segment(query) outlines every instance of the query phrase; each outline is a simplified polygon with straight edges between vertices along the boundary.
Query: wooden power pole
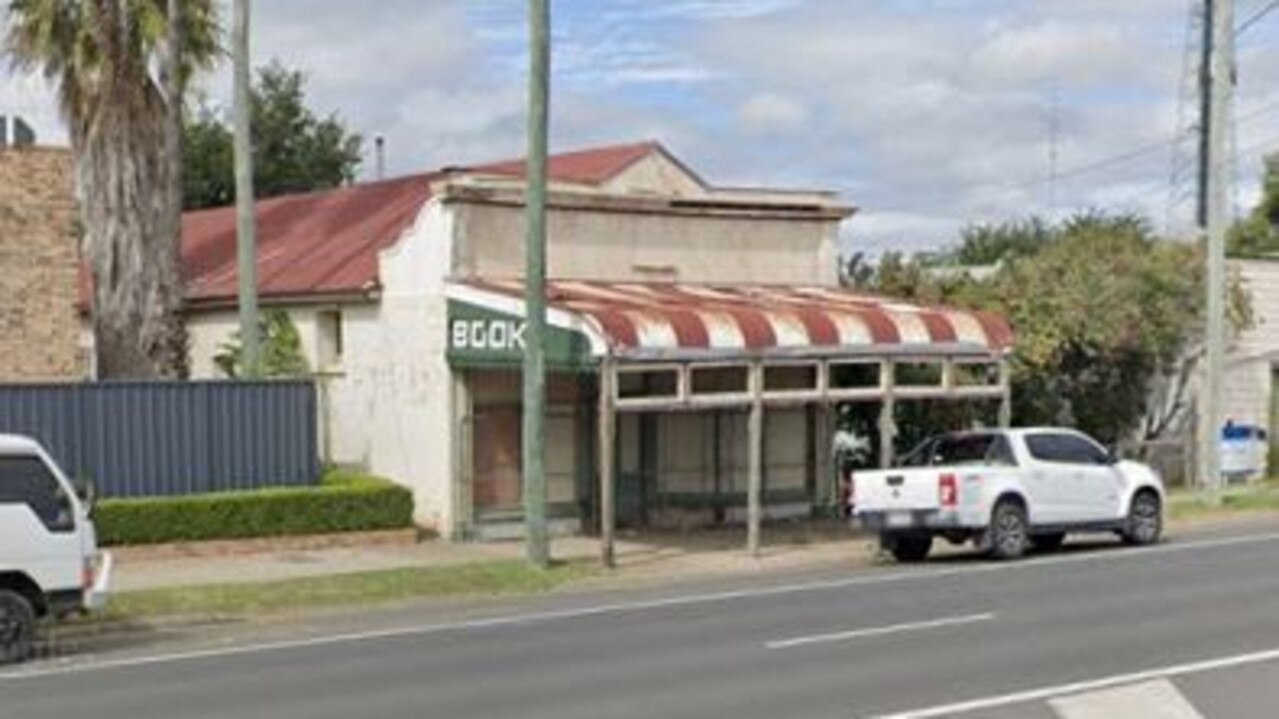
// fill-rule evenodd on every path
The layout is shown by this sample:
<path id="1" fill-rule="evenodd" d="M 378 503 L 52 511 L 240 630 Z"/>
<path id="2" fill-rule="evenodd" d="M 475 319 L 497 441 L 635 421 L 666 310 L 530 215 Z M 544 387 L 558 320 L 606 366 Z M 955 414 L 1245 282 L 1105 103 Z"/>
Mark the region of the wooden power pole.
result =
<path id="1" fill-rule="evenodd" d="M 233 11 L 233 96 L 234 164 L 237 229 L 237 253 L 238 299 L 241 346 L 241 374 L 248 377 L 257 377 L 260 372 L 260 349 L 256 273 L 255 211 L 251 133 L 250 62 L 249 43 L 250 19 L 250 0 L 235 0 Z"/>
<path id="2" fill-rule="evenodd" d="M 1223 418 L 1223 382 L 1226 336 L 1226 288 L 1225 243 L 1229 213 L 1229 178 L 1227 156 L 1228 134 L 1230 130 L 1234 67 L 1234 33 L 1233 0 L 1205 0 L 1211 13 L 1210 88 L 1211 100 L 1206 147 L 1206 271 L 1205 366 L 1199 399 L 1199 478 L 1203 488 L 1214 494 L 1222 485 L 1220 453 Z"/>
<path id="3" fill-rule="evenodd" d="M 546 318 L 545 299 L 546 251 L 546 203 L 550 54 L 549 0 L 529 0 L 530 54 L 528 96 L 528 124 L 526 184 L 525 302 L 526 320 L 523 378 L 522 488 L 526 530 L 526 554 L 530 565 L 545 568 L 550 562 L 546 506 L 547 498 L 545 468 L 545 372 L 544 348 Z"/>

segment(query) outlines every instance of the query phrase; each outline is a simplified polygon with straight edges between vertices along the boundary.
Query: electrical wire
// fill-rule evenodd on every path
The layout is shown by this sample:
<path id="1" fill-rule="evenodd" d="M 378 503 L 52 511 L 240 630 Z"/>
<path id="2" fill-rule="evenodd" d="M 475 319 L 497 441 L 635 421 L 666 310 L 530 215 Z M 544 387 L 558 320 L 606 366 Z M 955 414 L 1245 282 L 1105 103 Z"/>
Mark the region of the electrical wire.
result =
<path id="1" fill-rule="evenodd" d="M 1240 37 L 1254 25 L 1259 22 L 1276 9 L 1279 9 L 1279 0 L 1272 0 L 1237 26 L 1235 33 L 1236 38 Z"/>
<path id="2" fill-rule="evenodd" d="M 1098 158 L 1057 172 L 1055 176 L 1058 180 L 1090 174 L 1099 170 L 1121 165 L 1170 148 L 1194 135 L 1196 131 L 1192 128 L 1163 139 L 1124 152 Z M 1007 184 L 988 185 L 990 192 L 966 204 L 978 204 L 1002 199 L 1021 191 L 1033 189 L 1048 181 L 1050 177 L 1042 177 L 1032 180 L 1017 181 Z M 952 206 L 956 201 L 950 200 L 928 203 L 914 203 L 877 208 L 875 212 L 910 212 Z M 1236 125 L 1249 122 L 1279 109 L 1279 99 L 1266 104 L 1236 118 Z M 1274 2 L 1279 8 L 1279 0 Z"/>

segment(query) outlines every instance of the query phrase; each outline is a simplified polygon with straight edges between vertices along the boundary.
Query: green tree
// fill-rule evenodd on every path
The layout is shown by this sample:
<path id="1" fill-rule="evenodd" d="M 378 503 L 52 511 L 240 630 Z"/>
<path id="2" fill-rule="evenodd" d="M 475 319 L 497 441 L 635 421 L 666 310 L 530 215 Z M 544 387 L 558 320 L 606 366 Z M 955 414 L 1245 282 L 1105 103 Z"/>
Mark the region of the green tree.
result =
<path id="1" fill-rule="evenodd" d="M 945 263 L 974 266 L 998 264 L 1003 261 L 1033 254 L 1052 242 L 1058 230 L 1041 217 L 1032 216 L 1025 219 L 995 224 L 971 224 L 961 230 L 959 246 L 939 258 Z"/>
<path id="2" fill-rule="evenodd" d="M 1231 229 L 1227 240 L 1228 252 L 1233 257 L 1259 257 L 1279 255 L 1279 154 L 1268 156 L 1265 161 L 1262 188 L 1262 199 L 1249 215 L 1235 224 Z"/>
<path id="3" fill-rule="evenodd" d="M 1087 212 L 1053 225 L 1033 226 L 1034 243 L 1000 242 L 1008 254 L 988 253 L 981 258 L 1002 261 L 1001 269 L 987 280 L 949 273 L 888 254 L 871 273 L 859 268 L 862 289 L 925 302 L 936 302 L 997 311 L 1008 317 L 1017 334 L 1012 361 L 1015 423 L 1073 425 L 1113 445 L 1139 431 L 1149 437 L 1174 428 L 1187 414 L 1186 388 L 1198 357 L 1204 292 L 1202 254 L 1192 245 L 1161 241 L 1140 217 Z M 1248 300 L 1236 281 L 1231 305 L 1235 327 L 1249 322 Z M 993 236 L 1006 237 L 1014 233 L 999 230 Z"/>
<path id="4" fill-rule="evenodd" d="M 1196 338 L 1201 320 L 1202 264 L 1191 246 L 1159 242 L 1144 224 L 1118 218 L 1067 223 L 1059 239 L 1031 257 L 1010 264 L 993 282 L 992 304 L 1006 313 L 1018 332 L 1014 361 L 1014 412 L 1020 424 L 1071 423 L 1111 444 L 1136 431 L 1147 410 L 1147 397 L 1157 379 L 1171 371 Z"/>
<path id="5" fill-rule="evenodd" d="M 183 209 L 194 209 L 230 205 L 234 200 L 233 168 L 234 164 L 232 132 L 215 112 L 203 104 L 194 115 L 184 125 L 183 135 L 184 149 L 183 185 Z"/>
<path id="6" fill-rule="evenodd" d="M 349 131 L 335 113 L 321 119 L 307 106 L 304 74 L 286 68 L 277 61 L 260 68 L 251 95 L 251 120 L 253 131 L 254 189 L 259 198 L 338 187 L 353 180 L 361 162 L 362 137 Z M 188 209 L 228 205 L 234 200 L 232 133 L 226 118 L 205 104 L 188 123 L 185 130 L 184 205 Z"/>
<path id="7" fill-rule="evenodd" d="M 262 313 L 259 322 L 260 351 L 262 352 L 260 377 L 273 378 L 299 377 L 309 374 L 309 367 L 302 349 L 299 333 L 289 314 L 283 310 L 274 307 Z M 240 333 L 236 331 L 228 342 L 221 345 L 220 351 L 213 359 L 221 372 L 230 379 L 242 376 L 242 349 Z"/>
<path id="8" fill-rule="evenodd" d="M 173 132 L 187 78 L 198 70 L 211 67 L 219 55 L 216 4 L 206 0 L 188 0 L 180 4 L 166 0 L 10 0 L 6 51 L 15 70 L 41 72 L 53 86 L 69 133 L 75 164 L 83 248 L 93 281 L 92 316 L 98 372 L 105 377 L 179 377 L 186 371 L 186 340 L 181 308 L 183 298 L 178 238 L 180 146 Z M 180 17 L 170 17 L 170 7 L 181 7 Z"/>

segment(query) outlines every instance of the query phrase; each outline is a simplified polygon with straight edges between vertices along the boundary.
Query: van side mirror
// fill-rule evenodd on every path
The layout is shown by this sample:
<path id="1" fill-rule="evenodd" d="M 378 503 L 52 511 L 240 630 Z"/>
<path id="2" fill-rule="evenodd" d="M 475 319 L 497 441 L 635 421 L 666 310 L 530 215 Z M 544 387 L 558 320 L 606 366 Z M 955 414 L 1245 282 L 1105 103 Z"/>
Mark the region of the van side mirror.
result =
<path id="1" fill-rule="evenodd" d="M 87 513 L 92 514 L 96 506 L 97 498 L 97 493 L 96 486 L 91 480 L 81 479 L 74 482 L 74 490 L 77 497 L 84 506 Z"/>

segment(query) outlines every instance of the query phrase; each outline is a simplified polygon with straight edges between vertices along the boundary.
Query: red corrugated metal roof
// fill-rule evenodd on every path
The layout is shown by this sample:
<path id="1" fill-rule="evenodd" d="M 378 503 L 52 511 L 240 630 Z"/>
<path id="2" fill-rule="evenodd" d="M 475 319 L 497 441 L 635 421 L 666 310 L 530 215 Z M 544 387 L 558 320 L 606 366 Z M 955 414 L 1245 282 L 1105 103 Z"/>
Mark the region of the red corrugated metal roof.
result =
<path id="1" fill-rule="evenodd" d="M 548 175 L 557 181 L 597 185 L 605 182 L 617 175 L 634 163 L 654 152 L 665 152 L 656 141 L 643 142 L 601 147 L 553 155 L 548 160 Z M 518 159 L 468 167 L 467 170 L 477 173 L 523 177 L 526 167 L 525 160 Z"/>
<path id="2" fill-rule="evenodd" d="M 998 354 L 1012 346 L 1013 334 L 1007 321 L 995 313 L 963 311 L 944 307 L 924 307 L 829 287 L 805 286 L 712 285 L 561 280 L 547 282 L 547 306 L 584 319 L 614 351 L 620 355 L 668 351 L 850 348 L 876 346 L 927 351 L 938 347 L 978 349 Z M 495 310 L 522 299 L 524 290 L 522 280 L 469 280 L 453 284 L 453 297 L 465 301 L 484 303 L 486 295 L 496 298 Z"/>
<path id="3" fill-rule="evenodd" d="M 257 268 L 259 293 L 264 296 L 346 293 L 369 289 L 377 280 L 377 252 L 395 242 L 411 224 L 430 195 L 430 184 L 439 175 L 426 174 L 320 192 L 267 199 L 256 203 Z M 183 220 L 183 261 L 188 283 L 188 300 L 209 300 L 235 297 L 237 286 L 235 208 L 229 207 L 185 213 Z"/>
<path id="4" fill-rule="evenodd" d="M 256 204 L 257 273 L 259 295 L 264 298 L 359 293 L 377 286 L 377 252 L 393 244 L 412 223 L 424 203 L 430 198 L 430 185 L 445 173 L 437 172 L 323 191 L 265 199 Z M 183 261 L 189 301 L 233 301 L 237 292 L 235 208 L 226 207 L 189 212 L 183 216 Z M 600 184 L 661 146 L 651 141 L 564 153 L 548 158 L 552 180 Z M 519 176 L 523 173 L 523 159 L 472 167 L 473 172 Z M 81 271 L 81 305 L 88 308 L 91 286 L 88 271 Z"/>

